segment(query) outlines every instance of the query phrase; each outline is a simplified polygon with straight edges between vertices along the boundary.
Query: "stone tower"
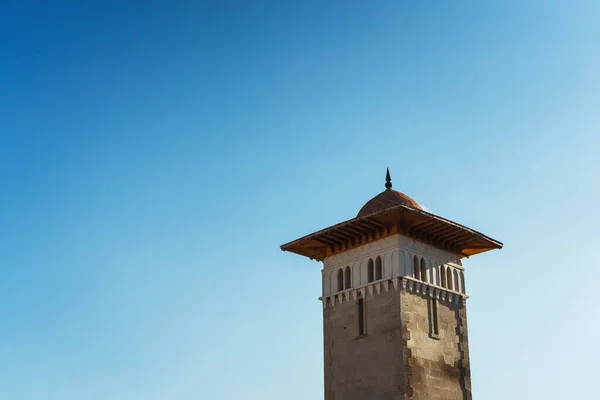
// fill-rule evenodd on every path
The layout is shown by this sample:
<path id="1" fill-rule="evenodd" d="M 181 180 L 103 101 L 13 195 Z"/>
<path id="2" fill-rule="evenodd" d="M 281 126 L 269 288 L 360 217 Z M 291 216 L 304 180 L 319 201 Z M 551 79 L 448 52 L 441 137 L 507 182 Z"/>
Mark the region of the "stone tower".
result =
<path id="1" fill-rule="evenodd" d="M 322 294 L 324 333 L 325 400 L 390 400 L 394 399 L 437 400 L 472 400 L 466 308 L 465 274 L 461 259 L 490 250 L 502 248 L 502 243 L 471 229 L 425 211 L 418 203 L 403 193 L 393 190 L 388 169 L 386 176 L 385 190 L 366 203 L 354 218 L 311 234 L 281 246 L 282 250 L 293 252 L 322 262 Z"/>

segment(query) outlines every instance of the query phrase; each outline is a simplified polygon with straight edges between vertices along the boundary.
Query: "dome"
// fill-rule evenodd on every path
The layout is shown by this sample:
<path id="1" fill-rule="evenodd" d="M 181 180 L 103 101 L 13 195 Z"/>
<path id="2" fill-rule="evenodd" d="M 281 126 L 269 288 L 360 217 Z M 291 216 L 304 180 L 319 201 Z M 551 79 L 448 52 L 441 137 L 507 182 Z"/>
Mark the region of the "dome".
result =
<path id="1" fill-rule="evenodd" d="M 357 217 L 361 217 L 398 205 L 402 205 L 422 210 L 422 207 L 413 199 L 403 193 L 393 190 L 392 189 L 391 179 L 388 170 L 386 174 L 386 190 L 369 200 L 360 210 L 357 215 Z"/>

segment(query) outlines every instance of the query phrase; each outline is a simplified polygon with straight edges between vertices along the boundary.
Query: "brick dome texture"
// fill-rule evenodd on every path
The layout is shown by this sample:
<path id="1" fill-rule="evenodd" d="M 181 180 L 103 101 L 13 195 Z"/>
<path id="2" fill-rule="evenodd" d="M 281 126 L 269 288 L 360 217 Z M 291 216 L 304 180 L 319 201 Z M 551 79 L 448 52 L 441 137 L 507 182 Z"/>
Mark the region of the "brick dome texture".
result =
<path id="1" fill-rule="evenodd" d="M 357 217 L 362 217 L 398 205 L 403 205 L 417 209 L 422 210 L 422 207 L 414 200 L 408 196 L 400 192 L 390 189 L 385 190 L 367 202 L 360 210 L 357 215 Z"/>

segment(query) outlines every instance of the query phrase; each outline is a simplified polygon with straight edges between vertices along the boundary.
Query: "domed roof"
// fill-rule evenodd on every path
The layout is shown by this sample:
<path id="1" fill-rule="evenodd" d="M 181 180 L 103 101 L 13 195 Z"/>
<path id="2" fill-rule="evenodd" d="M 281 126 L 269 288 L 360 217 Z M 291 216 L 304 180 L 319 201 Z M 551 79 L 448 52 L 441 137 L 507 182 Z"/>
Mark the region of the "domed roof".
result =
<path id="1" fill-rule="evenodd" d="M 423 209 L 416 201 L 403 193 L 393 190 L 392 189 L 390 174 L 389 175 L 389 168 L 386 173 L 386 190 L 369 200 L 360 210 L 357 215 L 357 217 L 361 217 L 398 205 L 403 205 L 421 210 Z"/>

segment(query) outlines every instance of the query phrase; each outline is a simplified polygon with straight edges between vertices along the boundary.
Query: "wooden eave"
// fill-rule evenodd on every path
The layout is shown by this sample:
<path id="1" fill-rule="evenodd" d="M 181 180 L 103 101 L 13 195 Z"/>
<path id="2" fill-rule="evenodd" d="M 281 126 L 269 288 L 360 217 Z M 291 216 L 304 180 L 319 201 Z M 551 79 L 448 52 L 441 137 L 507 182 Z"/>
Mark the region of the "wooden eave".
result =
<path id="1" fill-rule="evenodd" d="M 325 258 L 391 235 L 398 234 L 405 235 L 462 257 L 466 257 L 503 247 L 502 243 L 467 227 L 425 211 L 403 205 L 398 205 L 358 218 L 354 218 L 310 234 L 281 246 L 281 250 L 291 252 L 321 261 Z"/>

